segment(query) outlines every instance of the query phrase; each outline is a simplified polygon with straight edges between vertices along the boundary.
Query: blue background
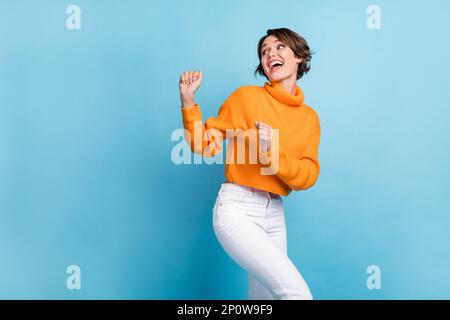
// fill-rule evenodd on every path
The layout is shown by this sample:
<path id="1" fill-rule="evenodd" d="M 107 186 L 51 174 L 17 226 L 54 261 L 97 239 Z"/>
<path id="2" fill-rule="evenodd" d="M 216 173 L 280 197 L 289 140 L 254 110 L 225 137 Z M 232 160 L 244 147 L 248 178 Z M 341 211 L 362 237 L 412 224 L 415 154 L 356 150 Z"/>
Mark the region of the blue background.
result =
<path id="1" fill-rule="evenodd" d="M 449 1 L 276 1 L 249 0 L 241 1 L 0 1 L 0 298 L 117 299 L 247 299 L 247 274 L 222 250 L 212 230 L 212 208 L 224 174 L 224 165 L 174 165 L 169 154 L 177 142 L 170 139 L 173 130 L 182 127 L 178 86 L 179 74 L 186 69 L 202 69 L 205 79 L 196 97 L 205 118 L 216 115 L 221 103 L 237 86 L 264 84 L 265 78 L 254 78 L 257 42 L 268 28 L 289 27 L 305 37 L 314 51 L 311 72 L 298 82 L 305 94 L 305 101 L 319 113 L 323 135 L 320 148 L 321 174 L 314 188 L 285 197 L 289 255 L 306 279 L 316 299 L 413 299 L 450 298 L 450 208 L 448 199 L 450 175 L 450 90 Z M 81 268 L 81 290 L 66 289 L 66 268 L 73 263 Z M 66 29 L 67 8 L 71 3 L 81 6 L 81 30 Z M 366 285 L 368 265 L 378 265 L 382 271 L 381 290 L 369 290 Z M 368 30 L 366 8 L 373 3 L 381 7 L 381 30 Z"/>

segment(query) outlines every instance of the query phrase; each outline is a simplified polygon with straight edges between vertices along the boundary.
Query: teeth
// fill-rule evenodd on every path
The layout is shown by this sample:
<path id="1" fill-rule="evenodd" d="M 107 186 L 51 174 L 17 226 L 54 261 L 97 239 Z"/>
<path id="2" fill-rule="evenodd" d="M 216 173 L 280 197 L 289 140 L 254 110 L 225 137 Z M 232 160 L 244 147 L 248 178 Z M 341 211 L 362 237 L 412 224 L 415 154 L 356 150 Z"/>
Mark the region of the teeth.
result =
<path id="1" fill-rule="evenodd" d="M 273 68 L 274 65 L 278 63 L 281 64 L 282 67 L 283 63 L 284 62 L 277 60 L 270 63 L 270 68 Z"/>
<path id="2" fill-rule="evenodd" d="M 272 66 L 278 63 L 282 63 L 279 61 L 274 61 L 271 63 L 271 67 Z"/>

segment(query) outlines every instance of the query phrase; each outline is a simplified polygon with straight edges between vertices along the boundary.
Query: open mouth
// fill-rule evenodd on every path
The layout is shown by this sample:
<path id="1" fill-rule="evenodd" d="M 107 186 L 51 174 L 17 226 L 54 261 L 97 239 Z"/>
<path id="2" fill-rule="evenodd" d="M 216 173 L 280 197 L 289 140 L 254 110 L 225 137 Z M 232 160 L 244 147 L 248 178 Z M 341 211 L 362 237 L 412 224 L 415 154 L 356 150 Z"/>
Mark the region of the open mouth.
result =
<path id="1" fill-rule="evenodd" d="M 277 71 L 281 69 L 283 65 L 283 62 L 280 60 L 275 60 L 269 63 L 269 68 L 270 72 L 274 72 Z"/>

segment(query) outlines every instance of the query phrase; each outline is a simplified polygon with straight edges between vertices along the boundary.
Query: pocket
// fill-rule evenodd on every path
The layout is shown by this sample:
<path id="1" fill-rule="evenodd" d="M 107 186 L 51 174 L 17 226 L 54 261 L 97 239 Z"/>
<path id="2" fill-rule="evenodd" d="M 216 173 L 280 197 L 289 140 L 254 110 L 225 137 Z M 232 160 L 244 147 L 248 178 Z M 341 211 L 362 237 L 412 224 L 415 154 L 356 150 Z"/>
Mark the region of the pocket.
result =
<path id="1" fill-rule="evenodd" d="M 252 191 L 248 190 L 249 191 L 231 192 L 225 192 L 220 195 L 219 196 L 216 201 L 215 207 L 214 208 L 215 214 L 218 218 L 223 214 L 229 214 L 237 213 L 241 210 L 243 206 L 243 202 L 251 195 Z"/>
<path id="2" fill-rule="evenodd" d="M 250 190 L 245 190 L 247 191 L 239 192 L 227 192 L 220 195 L 218 203 L 220 207 L 221 206 L 228 203 L 238 203 L 243 201 L 250 195 L 252 191 Z"/>

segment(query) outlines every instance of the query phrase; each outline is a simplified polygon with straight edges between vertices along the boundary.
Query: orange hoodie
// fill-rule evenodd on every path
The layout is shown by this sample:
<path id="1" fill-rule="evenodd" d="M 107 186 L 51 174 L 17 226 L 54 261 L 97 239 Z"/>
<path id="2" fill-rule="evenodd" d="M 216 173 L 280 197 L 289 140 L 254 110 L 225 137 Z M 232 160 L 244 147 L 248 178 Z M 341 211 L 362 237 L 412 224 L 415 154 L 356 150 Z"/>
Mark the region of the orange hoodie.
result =
<path id="1" fill-rule="evenodd" d="M 227 98 L 218 111 L 218 116 L 209 118 L 203 124 L 200 108 L 198 104 L 188 108 L 181 108 L 186 140 L 193 152 L 207 156 L 214 156 L 223 150 L 221 139 L 227 139 L 227 130 L 244 130 L 251 129 L 257 132 L 255 122 L 259 121 L 279 130 L 277 170 L 275 174 L 265 175 L 261 173 L 261 168 L 270 167 L 274 160 L 268 163 L 259 161 L 255 163 L 249 161 L 249 145 L 245 141 L 245 163 L 236 161 L 237 143 L 236 139 L 232 148 L 228 143 L 225 170 L 225 176 L 228 181 L 246 186 L 250 186 L 284 196 L 288 195 L 292 190 L 302 190 L 311 187 L 317 180 L 320 169 L 318 158 L 318 151 L 320 140 L 320 123 L 317 113 L 310 107 L 304 103 L 304 95 L 300 87 L 296 84 L 296 95 L 290 95 L 277 81 L 270 84 L 266 82 L 263 87 L 259 86 L 243 86 L 238 88 Z M 200 141 L 194 138 L 195 133 L 200 133 Z"/>

